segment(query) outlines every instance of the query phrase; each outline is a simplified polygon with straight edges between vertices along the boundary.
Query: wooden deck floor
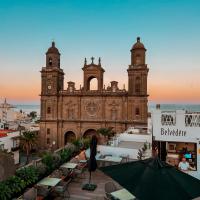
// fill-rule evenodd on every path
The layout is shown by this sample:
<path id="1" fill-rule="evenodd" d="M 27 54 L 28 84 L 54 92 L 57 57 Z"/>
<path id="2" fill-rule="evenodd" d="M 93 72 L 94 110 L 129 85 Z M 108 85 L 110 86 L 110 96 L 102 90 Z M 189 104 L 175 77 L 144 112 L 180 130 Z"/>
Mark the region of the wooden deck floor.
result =
<path id="1" fill-rule="evenodd" d="M 70 183 L 69 187 L 68 188 L 70 195 L 70 200 L 103 200 L 105 195 L 105 191 L 104 187 L 106 182 L 111 181 L 113 181 L 116 185 L 120 187 L 119 184 L 109 177 L 107 176 L 102 172 L 98 170 L 96 172 L 92 173 L 92 180 L 91 182 L 97 185 L 97 189 L 96 187 L 95 191 L 90 191 L 82 190 L 82 185 L 88 182 L 89 174 L 88 172 L 85 172 L 82 177 L 81 179 L 76 179 Z"/>

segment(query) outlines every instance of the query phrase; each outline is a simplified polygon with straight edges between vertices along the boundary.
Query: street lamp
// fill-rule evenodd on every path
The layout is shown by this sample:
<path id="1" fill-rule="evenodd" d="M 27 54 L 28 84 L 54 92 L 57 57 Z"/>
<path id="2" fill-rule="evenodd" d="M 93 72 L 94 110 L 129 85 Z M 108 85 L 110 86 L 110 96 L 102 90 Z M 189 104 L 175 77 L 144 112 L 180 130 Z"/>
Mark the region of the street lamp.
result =
<path id="1" fill-rule="evenodd" d="M 56 142 L 54 140 L 52 143 L 52 151 L 53 153 L 54 149 Z"/>

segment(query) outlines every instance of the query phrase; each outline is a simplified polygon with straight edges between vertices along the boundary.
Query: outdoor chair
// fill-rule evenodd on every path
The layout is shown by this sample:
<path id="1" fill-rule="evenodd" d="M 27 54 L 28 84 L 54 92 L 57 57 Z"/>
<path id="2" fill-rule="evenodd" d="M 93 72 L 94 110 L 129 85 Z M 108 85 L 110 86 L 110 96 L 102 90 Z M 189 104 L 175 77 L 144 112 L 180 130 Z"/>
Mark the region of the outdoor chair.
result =
<path id="1" fill-rule="evenodd" d="M 54 189 L 54 191 L 58 194 L 59 194 L 60 197 L 66 198 L 70 198 L 70 194 L 68 190 L 68 186 L 71 181 L 71 179 L 67 179 L 69 180 L 66 182 L 62 182 L 57 185 Z"/>
<path id="2" fill-rule="evenodd" d="M 23 194 L 23 199 L 26 200 L 35 200 L 37 196 L 37 191 L 34 187 L 32 188 L 31 188 Z"/>
<path id="3" fill-rule="evenodd" d="M 105 185 L 105 193 L 108 194 L 112 193 L 113 192 L 118 190 L 118 189 L 114 183 L 112 182 L 107 182 Z M 108 197 L 107 194 L 106 196 Z"/>
<path id="4" fill-rule="evenodd" d="M 37 196 L 44 197 L 48 196 L 49 192 L 49 189 L 46 187 L 39 187 L 41 186 L 37 187 Z"/>

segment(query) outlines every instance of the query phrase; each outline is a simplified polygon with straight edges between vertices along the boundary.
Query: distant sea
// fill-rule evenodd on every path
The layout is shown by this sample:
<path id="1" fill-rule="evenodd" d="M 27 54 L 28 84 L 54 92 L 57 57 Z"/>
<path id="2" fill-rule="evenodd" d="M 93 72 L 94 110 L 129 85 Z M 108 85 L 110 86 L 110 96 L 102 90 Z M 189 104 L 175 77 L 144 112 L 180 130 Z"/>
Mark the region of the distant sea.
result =
<path id="1" fill-rule="evenodd" d="M 160 109 L 163 110 L 185 110 L 195 112 L 200 112 L 200 104 L 160 104 Z M 15 105 L 16 107 L 15 109 L 18 111 L 22 110 L 22 111 L 26 113 L 30 113 L 32 111 L 36 111 L 38 114 L 39 116 L 40 112 L 40 105 Z M 150 112 L 154 109 L 156 108 L 156 104 L 149 104 L 149 112 Z"/>

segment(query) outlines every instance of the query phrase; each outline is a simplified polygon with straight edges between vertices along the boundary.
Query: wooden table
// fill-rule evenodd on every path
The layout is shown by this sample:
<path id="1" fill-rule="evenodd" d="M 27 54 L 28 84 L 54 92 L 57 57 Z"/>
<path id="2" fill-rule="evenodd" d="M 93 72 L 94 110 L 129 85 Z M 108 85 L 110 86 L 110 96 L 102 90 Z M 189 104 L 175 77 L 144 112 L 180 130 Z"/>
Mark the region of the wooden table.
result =
<path id="1" fill-rule="evenodd" d="M 129 192 L 129 191 L 124 188 L 119 190 L 118 190 L 114 192 L 110 193 L 114 198 L 121 200 L 134 200 L 136 197 Z"/>

